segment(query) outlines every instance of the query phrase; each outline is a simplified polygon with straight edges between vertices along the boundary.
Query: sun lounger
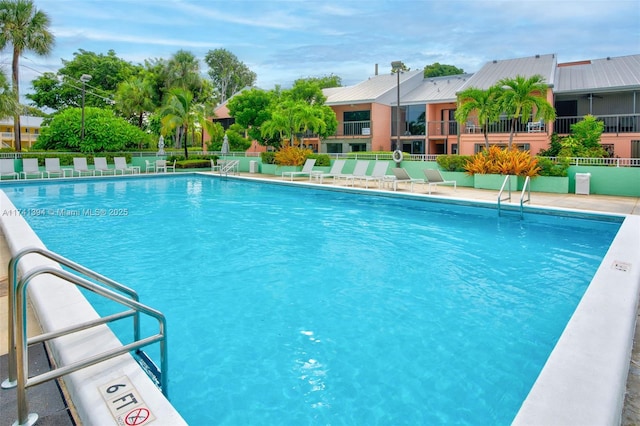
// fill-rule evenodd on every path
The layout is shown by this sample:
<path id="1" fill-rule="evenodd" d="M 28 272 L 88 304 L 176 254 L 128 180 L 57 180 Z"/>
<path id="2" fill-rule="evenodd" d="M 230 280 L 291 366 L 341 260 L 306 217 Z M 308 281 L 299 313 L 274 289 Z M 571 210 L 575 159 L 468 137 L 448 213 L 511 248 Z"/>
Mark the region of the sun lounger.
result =
<path id="1" fill-rule="evenodd" d="M 19 179 L 19 174 L 15 171 L 15 167 L 14 160 L 12 159 L 0 159 L 0 179 L 5 176 L 10 176 L 16 179 Z"/>
<path id="2" fill-rule="evenodd" d="M 95 172 L 93 173 L 97 173 L 99 172 L 101 176 L 105 175 L 106 174 L 114 175 L 115 173 L 115 169 L 110 169 L 108 166 L 107 162 L 106 157 L 94 157 L 94 168 Z"/>
<path id="3" fill-rule="evenodd" d="M 334 183 L 336 178 L 342 175 L 342 171 L 346 162 L 346 160 L 337 159 L 334 163 L 328 173 L 326 173 L 319 171 L 312 171 L 311 177 L 317 180 L 321 183 L 323 183 L 323 179 L 330 177 L 334 179 Z"/>
<path id="4" fill-rule="evenodd" d="M 369 182 L 378 182 L 379 189 L 385 181 L 391 182 L 394 176 L 387 176 L 386 174 L 389 164 L 385 161 L 376 161 L 371 175 L 361 177 L 359 179 L 365 181 L 365 187 L 368 188 Z"/>
<path id="5" fill-rule="evenodd" d="M 38 162 L 38 158 L 25 158 L 22 160 L 23 170 L 19 174 L 25 178 L 23 179 L 28 179 L 29 176 L 34 176 L 38 177 L 42 179 L 44 177 L 44 173 L 39 169 Z"/>
<path id="6" fill-rule="evenodd" d="M 448 181 L 444 179 L 439 170 L 435 169 L 426 169 L 423 171 L 426 179 L 426 183 L 428 184 L 428 193 L 431 194 L 432 186 L 436 188 L 438 184 L 449 185 L 453 184 L 455 190 L 457 187 L 457 182 L 454 180 L 450 180 Z"/>
<path id="7" fill-rule="evenodd" d="M 417 183 L 425 183 L 425 179 L 412 178 L 407 172 L 404 168 L 393 168 L 392 170 L 394 174 L 395 178 L 392 182 L 393 182 L 393 190 L 396 191 L 398 183 L 406 182 L 410 184 L 411 192 L 413 192 L 414 184 Z"/>
<path id="8" fill-rule="evenodd" d="M 345 179 L 345 183 L 351 181 L 351 185 L 354 186 L 355 184 L 355 180 L 363 178 L 366 174 L 369 164 L 369 160 L 357 160 L 354 169 L 352 173 L 341 176 L 339 177 Z"/>
<path id="9" fill-rule="evenodd" d="M 126 161 L 126 157 L 114 157 L 114 170 L 116 175 L 119 171 L 123 175 L 127 173 L 133 174 L 136 173 L 140 174 L 140 167 L 136 166 L 128 166 Z"/>
<path id="10" fill-rule="evenodd" d="M 66 169 L 62 169 L 60 166 L 60 162 L 59 158 L 45 158 L 45 172 L 48 178 L 52 178 L 52 175 L 60 177 L 66 177 Z"/>
<path id="11" fill-rule="evenodd" d="M 77 173 L 79 177 L 82 176 L 95 176 L 95 171 L 88 168 L 87 161 L 86 157 L 74 157 L 73 160 L 74 168 L 72 172 L 72 177 Z"/>
<path id="12" fill-rule="evenodd" d="M 289 176 L 292 181 L 294 176 L 303 176 L 307 175 L 311 181 L 311 173 L 317 159 L 307 159 L 301 171 L 288 171 L 282 172 L 282 178 Z"/>

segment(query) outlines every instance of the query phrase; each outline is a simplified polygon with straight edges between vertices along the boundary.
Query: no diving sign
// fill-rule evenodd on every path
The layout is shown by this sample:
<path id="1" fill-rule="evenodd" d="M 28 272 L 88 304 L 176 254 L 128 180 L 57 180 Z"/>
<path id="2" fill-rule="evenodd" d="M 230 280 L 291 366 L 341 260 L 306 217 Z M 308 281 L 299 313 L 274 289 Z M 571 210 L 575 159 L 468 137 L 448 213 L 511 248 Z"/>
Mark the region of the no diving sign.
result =
<path id="1" fill-rule="evenodd" d="M 100 392 L 117 424 L 123 426 L 140 426 L 150 424 L 155 418 L 155 417 L 126 375 L 99 387 Z"/>

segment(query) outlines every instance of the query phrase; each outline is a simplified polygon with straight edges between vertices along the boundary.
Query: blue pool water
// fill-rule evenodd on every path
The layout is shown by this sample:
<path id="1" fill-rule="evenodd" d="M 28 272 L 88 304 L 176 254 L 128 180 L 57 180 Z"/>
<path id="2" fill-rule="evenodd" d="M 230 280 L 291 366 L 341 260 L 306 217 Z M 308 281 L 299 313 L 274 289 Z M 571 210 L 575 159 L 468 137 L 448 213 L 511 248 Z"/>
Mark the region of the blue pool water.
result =
<path id="1" fill-rule="evenodd" d="M 49 248 L 138 290 L 143 302 L 164 312 L 168 320 L 170 377 L 170 399 L 190 425 L 393 424 L 510 424 L 620 227 L 617 222 L 528 214 L 523 221 L 516 216 L 497 217 L 496 210 L 193 176 L 168 178 L 114 179 L 2 187 L 19 209 L 36 209 L 25 217 Z M 112 308 L 97 301 L 98 310 L 105 313 Z"/>

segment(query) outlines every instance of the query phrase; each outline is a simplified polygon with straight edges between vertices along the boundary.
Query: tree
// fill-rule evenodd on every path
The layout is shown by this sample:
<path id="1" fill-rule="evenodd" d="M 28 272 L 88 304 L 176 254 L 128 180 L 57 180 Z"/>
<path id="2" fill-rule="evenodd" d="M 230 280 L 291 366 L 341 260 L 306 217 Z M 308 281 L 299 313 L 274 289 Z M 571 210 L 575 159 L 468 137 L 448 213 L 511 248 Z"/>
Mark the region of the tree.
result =
<path id="1" fill-rule="evenodd" d="M 187 133 L 190 122 L 191 105 L 193 98 L 193 94 L 188 90 L 181 88 L 175 88 L 170 91 L 165 104 L 160 111 L 162 126 L 162 134 L 167 135 L 175 131 L 175 147 L 180 147 L 183 137 Z M 185 158 L 188 158 L 188 152 L 186 140 L 184 142 Z"/>
<path id="2" fill-rule="evenodd" d="M 302 83 L 313 83 L 317 85 L 321 89 L 338 87 L 342 87 L 342 82 L 340 77 L 332 74 L 331 75 L 319 77 L 311 77 L 302 79 L 298 79 L 294 81 L 294 87 Z"/>
<path id="3" fill-rule="evenodd" d="M 68 108 L 56 114 L 47 126 L 43 127 L 34 148 L 37 149 L 63 151 L 76 151 L 88 153 L 102 152 L 106 151 L 113 152 L 136 148 L 140 145 L 149 143 L 149 135 L 120 117 L 116 117 L 112 110 L 92 107 L 85 107 L 85 138 L 81 141 L 81 108 Z"/>
<path id="4" fill-rule="evenodd" d="M 271 112 L 275 98 L 273 91 L 266 91 L 255 88 L 240 92 L 229 100 L 227 104 L 230 116 L 234 118 L 236 123 L 240 125 L 247 130 L 248 136 L 263 145 L 277 146 L 278 141 L 263 137 L 261 132 L 261 128 L 264 123 L 271 118 Z"/>
<path id="5" fill-rule="evenodd" d="M 80 49 L 72 55 L 74 56 L 72 60 L 62 60 L 63 65 L 56 74 L 52 73 L 46 73 L 32 81 L 33 93 L 25 95 L 37 106 L 58 110 L 68 107 L 80 107 L 82 102 L 82 83 L 79 78 L 84 74 L 92 75 L 90 82 L 86 84 L 85 106 L 93 106 L 105 108 L 112 108 L 115 93 L 121 83 L 141 74 L 143 70 L 142 66 L 133 65 L 116 56 L 115 52 L 111 49 L 106 55 Z"/>
<path id="6" fill-rule="evenodd" d="M 430 65 L 426 65 L 423 72 L 424 78 L 436 77 L 454 75 L 464 74 L 464 70 L 451 65 L 441 64 L 437 62 Z"/>
<path id="7" fill-rule="evenodd" d="M 19 80 L 19 58 L 26 51 L 32 51 L 39 55 L 44 56 L 50 53 L 54 43 L 54 35 L 49 31 L 50 19 L 46 13 L 37 9 L 32 0 L 1 0 L 0 5 L 0 49 L 4 49 L 8 45 L 12 45 L 13 52 L 12 63 L 12 85 L 16 104 L 20 103 Z M 20 110 L 18 107 L 14 112 L 14 124 L 15 150 L 21 151 L 21 139 Z"/>
<path id="8" fill-rule="evenodd" d="M 116 109 L 122 113 L 124 117 L 135 117 L 139 128 L 143 129 L 143 121 L 145 113 L 150 113 L 156 109 L 156 105 L 153 102 L 153 89 L 149 81 L 139 77 L 133 77 L 128 80 L 120 84 L 115 95 Z"/>
<path id="9" fill-rule="evenodd" d="M 548 86 L 544 81 L 543 77 L 539 75 L 535 75 L 528 78 L 519 75 L 514 78 L 501 79 L 496 86 L 503 88 L 500 99 L 501 109 L 511 120 L 509 141 L 507 146 L 511 147 L 516 127 L 517 120 L 520 120 L 522 124 L 526 124 L 531 117 L 534 121 L 542 119 L 548 121 L 555 119 L 555 110 L 551 104 L 547 101 L 546 96 Z"/>
<path id="10" fill-rule="evenodd" d="M 243 88 L 253 86 L 257 78 L 256 74 L 252 71 L 232 53 L 224 48 L 211 50 L 205 55 L 205 61 L 209 67 L 208 73 L 213 83 L 214 89 L 221 104 L 233 95 Z"/>
<path id="11" fill-rule="evenodd" d="M 461 127 L 467 121 L 472 114 L 475 114 L 479 125 L 481 126 L 485 141 L 485 147 L 489 150 L 489 145 L 488 130 L 489 124 L 497 121 L 501 112 L 499 101 L 501 92 L 499 87 L 494 86 L 486 90 L 471 87 L 463 91 L 458 94 L 458 107 L 455 113 L 455 117 Z"/>
<path id="12" fill-rule="evenodd" d="M 579 122 L 571 125 L 571 134 L 561 139 L 560 143 L 561 148 L 557 155 L 560 157 L 577 157 L 600 158 L 610 156 L 600 143 L 601 136 L 604 130 L 604 122 L 597 120 L 593 115 L 587 115 Z"/>

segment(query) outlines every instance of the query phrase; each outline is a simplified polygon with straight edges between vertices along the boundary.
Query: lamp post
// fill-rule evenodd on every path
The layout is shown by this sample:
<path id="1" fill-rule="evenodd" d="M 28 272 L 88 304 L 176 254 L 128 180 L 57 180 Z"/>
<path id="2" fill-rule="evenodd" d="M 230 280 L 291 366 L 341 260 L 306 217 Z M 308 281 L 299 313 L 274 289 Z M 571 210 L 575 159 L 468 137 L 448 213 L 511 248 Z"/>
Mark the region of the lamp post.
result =
<path id="1" fill-rule="evenodd" d="M 85 116 L 85 87 L 86 83 L 92 79 L 92 76 L 87 74 L 82 74 L 80 78 L 80 80 L 82 83 L 82 106 L 81 111 L 82 109 L 81 116 L 81 142 L 85 141 L 84 140 L 85 132 L 84 126 Z"/>
<path id="2" fill-rule="evenodd" d="M 404 64 L 400 61 L 393 61 L 391 64 L 392 68 L 392 72 L 395 71 L 397 75 L 397 96 L 396 119 L 396 150 L 402 152 L 400 144 L 400 74 Z"/>

